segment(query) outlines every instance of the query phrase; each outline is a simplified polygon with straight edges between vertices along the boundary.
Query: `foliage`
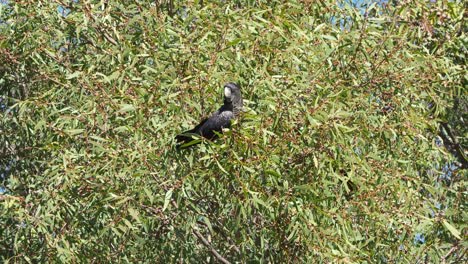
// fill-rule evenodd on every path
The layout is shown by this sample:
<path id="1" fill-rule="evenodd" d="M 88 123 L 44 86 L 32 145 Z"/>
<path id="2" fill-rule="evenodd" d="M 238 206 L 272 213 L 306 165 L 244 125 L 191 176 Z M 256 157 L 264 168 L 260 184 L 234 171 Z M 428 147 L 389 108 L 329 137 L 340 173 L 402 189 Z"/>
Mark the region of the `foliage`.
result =
<path id="1" fill-rule="evenodd" d="M 444 171 L 444 166 L 455 159 L 439 144 L 438 129 L 456 97 L 463 95 L 466 82 L 464 6 L 462 1 L 408 1 L 367 5 L 364 10 L 354 8 L 345 1 L 155 1 L 36 1 L 10 1 L 0 7 L 0 91 L 3 105 L 0 127 L 0 166 L 4 191 L 0 195 L 0 256 L 5 262 L 164 262 L 195 262 L 225 259 L 242 262 L 424 262 L 461 261 L 466 250 L 465 170 Z M 221 139 L 182 151 L 175 150 L 173 136 L 192 126 L 222 103 L 221 85 L 229 81 L 240 82 L 247 107 L 243 116 Z"/>

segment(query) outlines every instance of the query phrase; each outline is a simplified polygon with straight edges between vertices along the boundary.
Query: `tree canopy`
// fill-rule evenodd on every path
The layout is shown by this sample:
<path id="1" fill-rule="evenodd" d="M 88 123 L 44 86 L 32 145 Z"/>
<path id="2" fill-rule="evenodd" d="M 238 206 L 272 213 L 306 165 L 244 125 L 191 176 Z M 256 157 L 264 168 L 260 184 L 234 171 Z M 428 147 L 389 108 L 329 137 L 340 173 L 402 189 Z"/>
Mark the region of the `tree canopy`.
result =
<path id="1" fill-rule="evenodd" d="M 466 171 L 458 158 L 465 158 L 466 136 L 466 29 L 464 1 L 345 1 L 341 0 L 303 1 L 105 1 L 83 0 L 39 1 L 0 1 L 0 261 L 9 263 L 22 262 L 239 262 L 450 263 L 466 260 Z M 174 136 L 194 125 L 220 105 L 222 84 L 233 81 L 241 84 L 246 112 L 217 141 L 208 141 L 187 150 L 176 150 Z M 440 136 L 441 127 L 455 121 L 462 133 Z M 456 138 L 450 151 L 444 145 L 449 137 Z"/>

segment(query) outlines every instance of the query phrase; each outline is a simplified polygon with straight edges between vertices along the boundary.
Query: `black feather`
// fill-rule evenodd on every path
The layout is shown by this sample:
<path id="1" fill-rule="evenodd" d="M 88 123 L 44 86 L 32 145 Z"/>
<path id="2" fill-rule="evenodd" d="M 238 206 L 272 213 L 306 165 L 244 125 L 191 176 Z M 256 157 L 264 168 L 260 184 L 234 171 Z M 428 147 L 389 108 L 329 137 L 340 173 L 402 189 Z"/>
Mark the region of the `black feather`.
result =
<path id="1" fill-rule="evenodd" d="M 221 107 L 208 118 L 203 120 L 203 121 L 192 129 L 184 132 L 176 136 L 175 138 L 179 144 L 177 148 L 182 148 L 191 146 L 200 142 L 200 140 L 195 137 L 199 136 L 211 140 L 217 139 L 219 133 L 222 133 L 222 128 L 230 128 L 231 120 L 237 116 L 242 111 L 243 103 L 240 88 L 237 84 L 229 83 L 224 86 L 225 92 L 224 103 L 222 107 Z"/>

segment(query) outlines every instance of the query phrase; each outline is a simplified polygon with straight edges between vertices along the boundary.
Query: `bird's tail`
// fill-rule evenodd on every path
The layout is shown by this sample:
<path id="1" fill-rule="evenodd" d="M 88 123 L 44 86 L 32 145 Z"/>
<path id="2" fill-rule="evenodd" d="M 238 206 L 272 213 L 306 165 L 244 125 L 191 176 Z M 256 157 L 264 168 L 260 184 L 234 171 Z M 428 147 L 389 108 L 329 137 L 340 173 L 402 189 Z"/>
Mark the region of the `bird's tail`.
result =
<path id="1" fill-rule="evenodd" d="M 176 149 L 182 149 L 187 148 L 193 145 L 198 144 L 202 141 L 201 140 L 200 135 L 196 134 L 194 129 L 192 129 L 184 132 L 176 136 L 175 139 L 178 143 L 176 147 L 178 148 Z"/>

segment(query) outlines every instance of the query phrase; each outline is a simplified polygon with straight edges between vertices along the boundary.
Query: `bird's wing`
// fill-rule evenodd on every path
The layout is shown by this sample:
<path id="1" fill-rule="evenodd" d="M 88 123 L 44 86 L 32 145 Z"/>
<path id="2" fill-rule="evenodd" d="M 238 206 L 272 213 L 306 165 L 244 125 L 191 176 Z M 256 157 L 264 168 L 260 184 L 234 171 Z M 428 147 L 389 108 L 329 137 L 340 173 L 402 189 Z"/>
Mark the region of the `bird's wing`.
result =
<path id="1" fill-rule="evenodd" d="M 211 139 L 212 139 L 216 138 L 216 133 L 213 131 L 220 132 L 221 132 L 223 128 L 229 128 L 230 126 L 230 121 L 234 116 L 232 111 L 220 111 L 218 110 L 206 120 L 196 127 L 195 133 L 199 134 L 206 138 Z"/>
<path id="2" fill-rule="evenodd" d="M 200 135 L 205 138 L 209 139 L 213 139 L 217 138 L 217 134 L 214 132 L 221 132 L 223 128 L 230 128 L 230 121 L 234 116 L 233 112 L 220 109 L 212 114 L 210 117 L 203 120 L 196 126 L 192 129 L 184 132 L 176 136 L 175 138 L 178 142 L 183 144 L 187 144 L 191 142 L 194 142 L 193 135 Z M 183 146 L 182 144 L 178 146 Z M 199 143 L 199 141 L 195 143 Z"/>

